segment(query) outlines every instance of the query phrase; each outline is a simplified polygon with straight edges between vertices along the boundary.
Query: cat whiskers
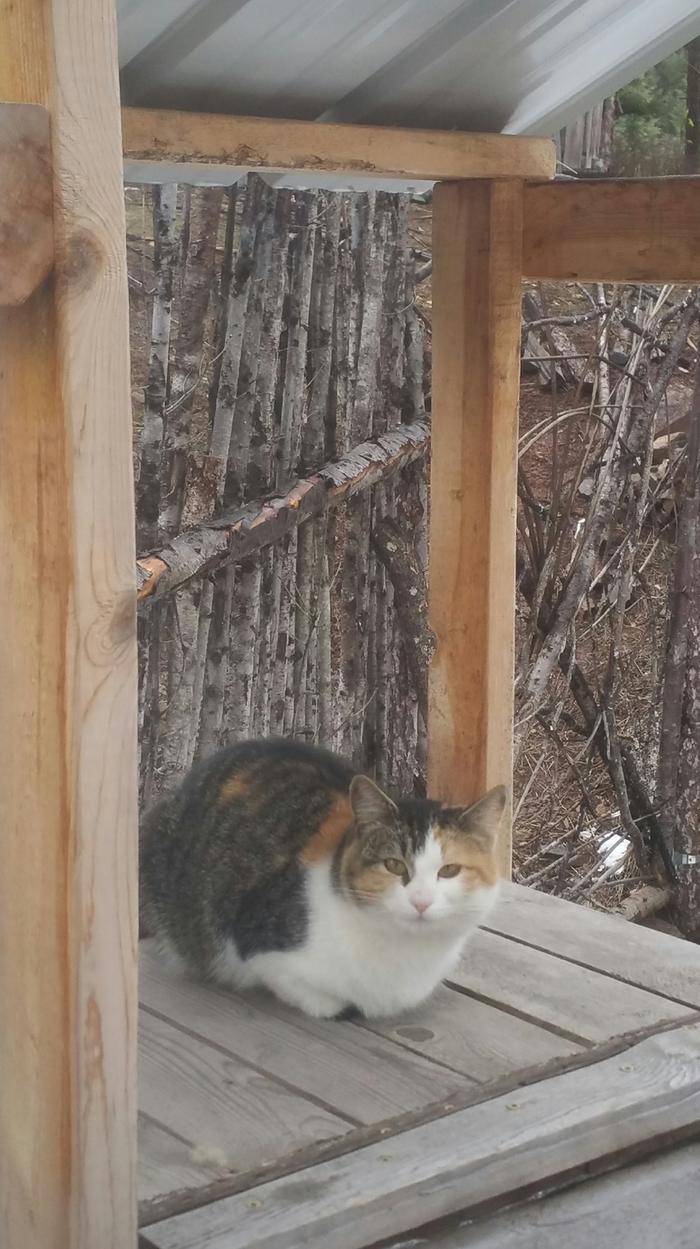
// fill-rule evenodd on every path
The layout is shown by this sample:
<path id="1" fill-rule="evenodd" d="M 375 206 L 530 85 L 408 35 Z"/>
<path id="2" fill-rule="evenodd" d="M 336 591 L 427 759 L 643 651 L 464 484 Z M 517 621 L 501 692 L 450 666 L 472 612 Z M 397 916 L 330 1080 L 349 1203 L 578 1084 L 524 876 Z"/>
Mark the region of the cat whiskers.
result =
<path id="1" fill-rule="evenodd" d="M 357 899 L 372 901 L 377 901 L 382 896 L 382 892 L 361 891 L 363 890 L 352 889 L 352 896 Z"/>

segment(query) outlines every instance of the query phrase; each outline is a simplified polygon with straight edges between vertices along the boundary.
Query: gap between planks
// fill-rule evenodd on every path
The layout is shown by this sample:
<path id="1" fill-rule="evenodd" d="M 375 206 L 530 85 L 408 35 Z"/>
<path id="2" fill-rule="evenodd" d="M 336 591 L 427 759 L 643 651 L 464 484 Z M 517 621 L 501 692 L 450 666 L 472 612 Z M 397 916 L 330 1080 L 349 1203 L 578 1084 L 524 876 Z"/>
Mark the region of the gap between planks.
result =
<path id="1" fill-rule="evenodd" d="M 259 1187 L 252 1200 L 247 1192 L 151 1227 L 147 1235 L 157 1249 L 250 1249 L 278 1249 L 303 1242 L 307 1249 L 358 1249 L 458 1211 L 468 1212 L 497 1197 L 506 1198 L 544 1184 L 564 1183 L 590 1166 L 624 1158 L 697 1133 L 700 1116 L 700 1023 L 659 1033 L 633 1046 L 622 1065 L 616 1056 L 532 1085 L 514 1101 L 511 1093 L 489 1099 L 438 1122 L 432 1122 L 377 1144 Z"/>
<path id="2" fill-rule="evenodd" d="M 682 939 L 631 923 L 623 918 L 591 910 L 524 886 L 504 882 L 500 901 L 484 931 L 597 973 L 614 981 L 630 985 L 691 1009 L 700 1009 L 700 947 Z"/>
<path id="3" fill-rule="evenodd" d="M 506 1208 L 491 1202 L 482 1212 L 470 1211 L 467 1219 L 460 1213 L 410 1232 L 410 1238 L 385 1240 L 371 1249 L 560 1249 L 564 1240 L 568 1249 L 588 1249 L 597 1243 L 625 1247 L 634 1244 L 634 1249 L 659 1249 L 660 1244 L 672 1244 L 675 1249 L 697 1249 L 697 1227 L 700 1216 L 700 1145 L 693 1137 L 689 1144 L 676 1144 L 639 1160 L 628 1154 L 620 1167 L 614 1158 L 606 1160 L 605 1170 L 591 1169 L 572 1177 L 570 1184 L 525 1195 Z M 684 1189 L 683 1201 L 669 1201 L 669 1193 L 676 1193 Z"/>
<path id="4" fill-rule="evenodd" d="M 520 1070 L 489 1083 L 474 1086 L 471 1090 L 396 1116 L 389 1120 L 352 1130 L 342 1137 L 312 1145 L 285 1159 L 234 1177 L 222 1177 L 208 1184 L 167 1194 L 163 1197 L 142 1202 L 140 1206 L 140 1227 L 151 1228 L 169 1218 L 194 1211 L 232 1196 L 248 1193 L 264 1184 L 296 1175 L 327 1162 L 342 1158 L 359 1150 L 438 1121 L 448 1120 L 455 1114 L 538 1084 L 544 1084 L 561 1076 L 595 1066 L 600 1062 L 620 1057 L 644 1041 L 676 1031 L 681 1027 L 700 1027 L 700 1010 L 678 1020 L 657 1024 L 628 1035 L 620 1035 L 612 1041 L 551 1060 L 547 1063 Z"/>

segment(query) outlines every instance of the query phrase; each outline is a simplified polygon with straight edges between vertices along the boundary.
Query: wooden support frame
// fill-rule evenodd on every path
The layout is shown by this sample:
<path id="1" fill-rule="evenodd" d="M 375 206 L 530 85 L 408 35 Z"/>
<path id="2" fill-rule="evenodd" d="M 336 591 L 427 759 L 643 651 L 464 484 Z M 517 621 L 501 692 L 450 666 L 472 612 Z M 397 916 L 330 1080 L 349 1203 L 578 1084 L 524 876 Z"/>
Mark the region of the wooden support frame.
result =
<path id="1" fill-rule="evenodd" d="M 688 283 L 700 281 L 700 177 L 674 177 L 638 180 L 594 180 L 526 183 L 524 194 L 523 276 L 557 281 L 580 280 L 663 283 L 668 282 Z"/>
<path id="2" fill-rule="evenodd" d="M 548 140 L 274 121 L 124 109 L 124 145 L 120 133 L 113 0 L 17 0 L 3 12 L 0 91 L 16 111 L 0 115 L 0 159 L 5 187 L 21 193 L 5 212 L 25 253 L 0 256 L 0 429 L 2 460 L 0 593 L 5 613 L 0 724 L 2 871 L 0 877 L 0 1190 L 3 1196 L 0 1241 L 12 1249 L 132 1249 L 135 1243 L 136 795 L 136 682 L 133 508 L 122 158 L 184 173 L 192 169 L 344 172 L 369 179 L 434 180 L 434 315 L 431 615 L 438 646 L 431 676 L 429 784 L 434 795 L 462 804 L 511 776 L 520 277 L 684 282 L 700 279 L 700 179 L 630 183 L 527 183 L 554 173 L 554 149 Z M 50 198 L 40 198 L 48 158 L 47 117 L 52 131 Z M 510 872 L 510 841 L 504 837 L 501 854 L 504 875 Z M 16 218 L 36 210 L 40 234 Z"/>
<path id="3" fill-rule="evenodd" d="M 493 785 L 511 781 L 512 764 L 517 436 L 521 310 L 521 254 L 523 187 L 521 182 L 485 181 L 438 186 L 433 199 L 433 406 L 430 557 L 430 617 L 437 644 L 430 680 L 428 748 L 428 789 L 433 796 L 455 803 L 471 802 Z M 509 823 L 500 847 L 503 874 L 510 875 L 511 852 Z"/>
<path id="4" fill-rule="evenodd" d="M 0 599 L 3 605 L 0 728 L 0 834 L 3 843 L 0 901 L 0 1241 L 8 1249 L 133 1249 L 136 1242 L 136 682 L 133 505 L 125 233 L 115 24 L 112 0 L 19 0 L 3 7 L 0 49 L 0 98 L 49 108 L 52 146 L 48 202 L 53 205 L 52 247 L 22 293 L 24 303 L 0 310 L 0 436 L 2 452 Z M 2 193 L 8 193 L 8 152 L 2 150 Z M 53 275 L 43 281 L 54 251 Z"/>
<path id="5" fill-rule="evenodd" d="M 162 110 L 124 108 L 123 113 L 124 157 L 131 164 L 176 166 L 167 175 L 176 178 L 178 164 L 191 172 L 202 165 L 240 171 L 251 169 L 272 172 L 299 171 L 343 173 L 371 179 L 447 181 L 475 178 L 549 178 L 555 174 L 555 148 L 549 139 L 505 135 L 450 132 L 256 118 Z"/>

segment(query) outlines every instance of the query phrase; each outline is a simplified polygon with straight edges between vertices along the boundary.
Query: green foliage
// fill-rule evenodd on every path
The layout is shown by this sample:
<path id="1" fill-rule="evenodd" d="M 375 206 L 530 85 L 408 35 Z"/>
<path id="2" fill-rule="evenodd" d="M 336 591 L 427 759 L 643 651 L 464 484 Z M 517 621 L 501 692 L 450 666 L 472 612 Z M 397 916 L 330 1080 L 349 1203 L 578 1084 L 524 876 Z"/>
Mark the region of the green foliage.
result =
<path id="1" fill-rule="evenodd" d="M 613 143 L 612 171 L 619 176 L 646 176 L 681 172 L 683 164 L 686 117 L 686 94 L 687 62 L 685 50 L 673 54 L 617 93 L 617 100 L 621 113 L 616 122 Z"/>

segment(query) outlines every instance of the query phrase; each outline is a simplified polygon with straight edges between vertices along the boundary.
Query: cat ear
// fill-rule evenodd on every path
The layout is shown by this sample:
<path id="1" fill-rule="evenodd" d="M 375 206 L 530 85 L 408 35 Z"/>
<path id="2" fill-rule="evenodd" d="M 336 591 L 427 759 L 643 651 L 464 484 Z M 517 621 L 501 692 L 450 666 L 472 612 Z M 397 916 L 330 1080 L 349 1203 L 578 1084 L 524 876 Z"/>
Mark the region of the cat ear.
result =
<path id="1" fill-rule="evenodd" d="M 505 786 L 501 785 L 489 790 L 486 795 L 469 807 L 454 812 L 456 826 L 465 835 L 473 839 L 486 850 L 493 850 L 500 831 L 507 802 L 507 791 Z"/>
<path id="2" fill-rule="evenodd" d="M 352 780 L 349 792 L 351 805 L 357 826 L 363 833 L 378 828 L 390 828 L 394 826 L 398 811 L 396 805 L 374 782 L 364 775 L 357 775 Z"/>

